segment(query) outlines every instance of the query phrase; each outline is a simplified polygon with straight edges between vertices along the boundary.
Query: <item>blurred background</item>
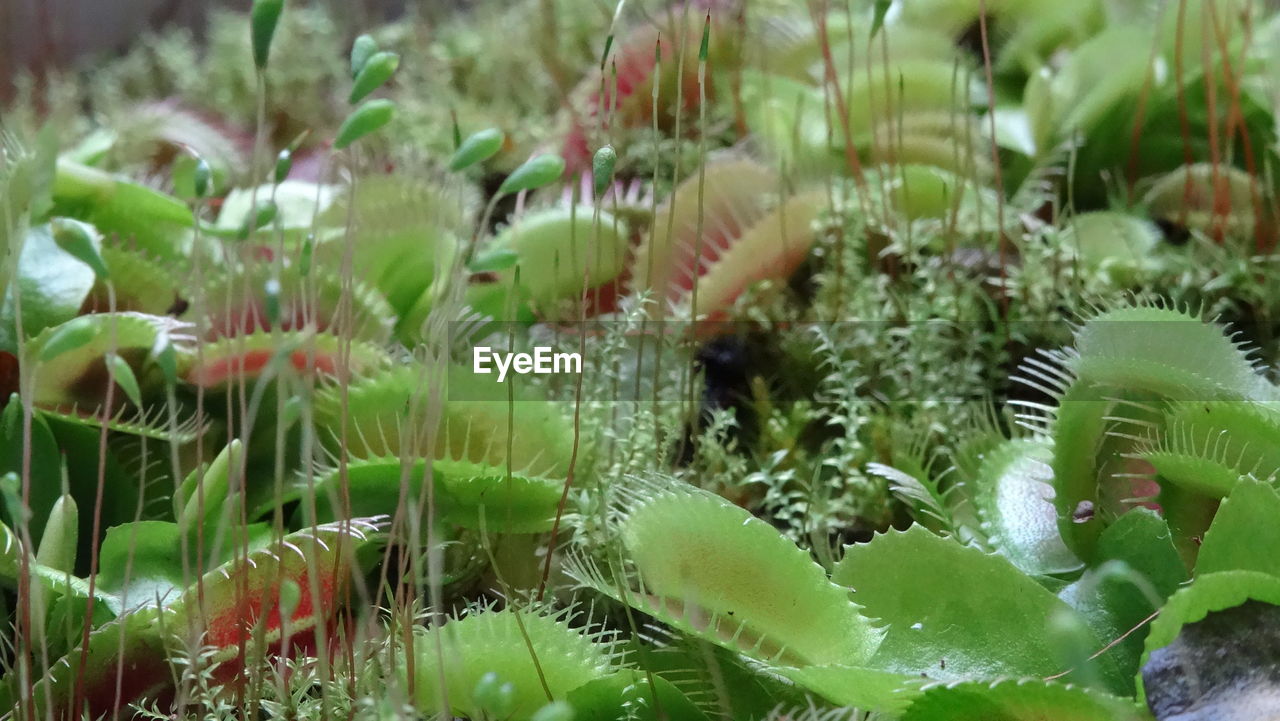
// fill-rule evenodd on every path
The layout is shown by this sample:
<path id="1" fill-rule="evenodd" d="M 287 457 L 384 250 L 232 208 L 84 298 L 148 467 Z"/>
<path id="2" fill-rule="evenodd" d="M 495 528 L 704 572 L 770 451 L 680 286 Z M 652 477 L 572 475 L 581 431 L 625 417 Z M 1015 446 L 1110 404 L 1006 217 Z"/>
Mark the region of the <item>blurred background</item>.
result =
<path id="1" fill-rule="evenodd" d="M 204 31 L 210 10 L 218 7 L 247 10 L 253 0 L 0 0 L 0 101 L 10 98 L 14 91 L 14 79 L 25 70 L 37 76 L 52 68 L 92 63 L 94 58 L 117 55 L 126 50 L 146 32 L 176 25 L 190 28 L 198 39 Z M 373 21 L 389 19 L 403 12 L 408 0 L 315 0 L 294 5 L 325 5 L 349 27 L 363 27 Z M 469 4 L 462 0 L 419 0 L 413 4 L 419 11 L 428 12 Z"/>

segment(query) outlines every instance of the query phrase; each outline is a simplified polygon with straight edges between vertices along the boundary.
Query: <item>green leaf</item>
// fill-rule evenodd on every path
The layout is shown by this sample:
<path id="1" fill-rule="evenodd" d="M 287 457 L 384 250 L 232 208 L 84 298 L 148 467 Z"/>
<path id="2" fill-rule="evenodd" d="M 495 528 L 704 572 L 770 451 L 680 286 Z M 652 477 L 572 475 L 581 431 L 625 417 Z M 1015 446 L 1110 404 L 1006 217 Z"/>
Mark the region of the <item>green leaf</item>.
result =
<path id="1" fill-rule="evenodd" d="M 396 107 L 392 101 L 385 99 L 374 99 L 366 102 L 355 109 L 344 121 L 340 127 L 334 140 L 333 147 L 338 150 L 344 149 L 356 141 L 379 130 L 390 122 L 395 115 Z"/>
<path id="2" fill-rule="evenodd" d="M 773 667 L 769 671 L 778 674 L 837 705 L 856 708 L 867 711 L 902 712 L 919 693 L 921 688 L 927 681 L 916 675 L 885 670 L 880 668 L 837 665 L 815 665 L 797 668 Z"/>
<path id="3" fill-rule="evenodd" d="M 38 546 L 36 562 L 54 570 L 69 573 L 73 572 L 77 553 L 79 518 L 77 504 L 72 496 L 64 494 L 55 503 L 50 513 Z"/>
<path id="4" fill-rule="evenodd" d="M 46 421 L 62 457 L 65 461 L 70 493 L 87 512 L 80 514 L 80 550 L 78 556 L 81 566 L 86 569 L 92 544 L 102 539 L 94 537 L 97 493 L 100 487 L 108 490 L 102 496 L 99 533 L 112 526 L 130 521 L 136 517 L 138 500 L 153 501 L 154 497 L 145 494 L 137 473 L 127 469 L 116 444 L 109 444 L 104 454 L 100 453 L 100 429 L 77 421 L 69 421 L 46 415 Z"/>
<path id="5" fill-rule="evenodd" d="M 61 450 L 46 420 L 37 412 L 31 419 L 30 444 L 24 442 L 22 404 L 15 393 L 0 415 L 0 477 L 12 472 L 19 483 L 24 471 L 24 456 L 29 455 L 30 494 L 28 499 L 29 527 L 33 541 L 38 544 L 51 512 L 61 495 L 62 469 L 63 462 Z M 11 526 L 17 527 L 17 518 L 10 513 L 7 520 Z"/>
<path id="6" fill-rule="evenodd" d="M 174 601 L 195 575 L 184 576 L 182 553 L 184 540 L 177 524 L 163 521 L 139 521 L 108 528 L 100 549 L 98 585 L 103 591 L 119 595 L 123 606 L 128 609 L 157 602 L 167 604 Z M 195 574 L 195 567 L 189 567 L 185 573 Z"/>
<path id="7" fill-rule="evenodd" d="M 439 521 L 478 530 L 483 527 L 493 533 L 535 533 L 549 531 L 554 523 L 564 483 L 563 479 L 540 478 L 515 472 L 508 476 L 505 468 L 460 461 L 438 460 L 432 462 L 432 482 L 436 495 L 435 510 Z M 407 464 L 397 457 L 364 460 L 353 459 L 344 471 L 348 498 L 342 498 L 343 474 L 336 469 L 323 472 L 312 479 L 301 479 L 286 486 L 278 498 L 270 484 L 262 484 L 257 492 L 251 491 L 253 517 L 264 517 L 276 506 L 298 499 L 305 499 L 297 513 L 302 525 L 337 520 L 351 516 L 394 515 L 402 506 L 402 491 L 407 494 L 403 501 L 423 515 L 426 509 L 418 507 L 426 472 L 426 460 L 417 460 Z"/>
<path id="8" fill-rule="evenodd" d="M 170 660 L 179 641 L 173 635 L 191 627 L 204 629 L 203 642 L 215 650 L 207 659 L 230 678 L 245 673 L 241 649 L 250 660 L 260 657 L 265 649 L 256 648 L 259 630 L 266 644 L 279 643 L 281 637 L 280 590 L 283 579 L 308 579 L 314 580 L 298 584 L 304 594 L 293 617 L 287 619 L 291 633 L 298 634 L 331 620 L 349 585 L 354 547 L 364 542 L 377 525 L 366 519 L 350 519 L 342 525 L 303 530 L 207 572 L 197 585 L 187 586 L 181 596 L 162 609 L 152 605 L 138 608 L 91 632 L 88 646 L 76 649 L 52 665 L 47 675 L 29 689 L 40 717 L 69 706 L 74 689 L 81 689 L 87 715 L 92 718 L 109 717 L 123 705 L 157 697 L 171 688 L 175 672 Z M 164 540 L 172 550 L 174 537 L 161 532 L 148 539 L 149 550 L 161 554 Z M 120 556 L 112 549 L 112 568 L 120 567 Z M 123 688 L 117 682 L 123 676 L 129 680 Z M 121 549 L 127 544 L 122 540 L 112 546 Z M 313 596 L 313 588 L 319 588 L 320 596 Z M 173 557 L 160 555 L 168 564 Z M 52 700 L 53 708 L 43 706 Z M 115 603 L 112 596 L 102 598 Z"/>
<path id="9" fill-rule="evenodd" d="M 1086 562 L 1092 561 L 1098 538 L 1104 527 L 1124 510 L 1107 501 L 1120 496 L 1105 486 L 1128 460 L 1125 455 L 1138 441 L 1108 432 L 1121 419 L 1144 428 L 1159 420 L 1158 412 L 1145 410 L 1166 401 L 1268 401 L 1276 398 L 1276 388 L 1257 372 L 1244 351 L 1218 327 L 1186 312 L 1146 304 L 1104 312 L 1087 321 L 1076 333 L 1075 351 L 1061 356 L 1062 371 L 1026 369 L 1031 385 L 1067 387 L 1061 394 L 1053 426 L 1055 503 L 1058 507 L 1060 528 L 1067 545 Z M 1162 506 L 1180 540 L 1204 531 L 1193 524 L 1174 523 L 1173 516 L 1199 505 L 1194 499 L 1180 510 L 1161 499 Z"/>
<path id="10" fill-rule="evenodd" d="M 90 633 L 87 647 L 80 646 L 51 665 L 47 675 L 35 682 L 31 695 L 36 717 L 56 716 L 70 706 L 74 688 L 80 683 L 86 714 L 94 718 L 109 717 L 115 706 L 117 679 L 125 678 L 129 680 L 128 690 L 139 697 L 160 692 L 171 685 L 172 669 L 166 659 L 168 650 L 159 629 L 156 612 L 148 611 L 126 614 L 96 628 Z M 9 674 L 10 694 L 22 693 L 11 685 L 16 682 L 17 674 Z"/>
<path id="11" fill-rule="evenodd" d="M 497 128 L 488 128 L 472 134 L 463 141 L 450 160 L 449 169 L 456 172 L 485 161 L 500 151 L 505 141 L 505 134 Z"/>
<path id="12" fill-rule="evenodd" d="M 513 268 L 519 260 L 519 254 L 513 250 L 500 248 L 478 256 L 467 265 L 467 270 L 472 273 L 494 272 Z"/>
<path id="13" fill-rule="evenodd" d="M 1013 679 L 1001 681 L 973 681 L 933 687 L 914 703 L 903 717 L 902 721 L 1041 721 L 1045 719 L 1056 721 L 1139 721 L 1149 717 L 1130 700 L 1109 695 L 1098 691 L 1034 679 Z"/>
<path id="14" fill-rule="evenodd" d="M 195 219 L 190 208 L 180 200 L 140 184 L 117 178 L 100 170 L 59 159 L 53 189 L 56 214 L 90 222 L 103 235 L 116 235 L 157 258 L 176 260 L 185 256 Z"/>
<path id="15" fill-rule="evenodd" d="M 628 255 L 630 236 L 625 223 L 608 213 L 594 211 L 587 205 L 528 213 L 496 236 L 486 249 L 486 254 L 509 251 L 517 256 L 522 286 L 534 302 L 547 309 L 558 300 L 577 297 L 585 290 L 599 286 L 618 276 L 624 269 Z M 514 269 L 503 272 L 504 280 L 514 284 Z"/>
<path id="16" fill-rule="evenodd" d="M 1136 680 L 1139 700 L 1147 700 L 1145 685 L 1150 672 L 1148 665 L 1156 652 L 1173 644 L 1185 626 L 1199 622 L 1212 613 L 1234 608 L 1251 601 L 1280 606 L 1280 578 L 1255 571 L 1224 571 L 1197 576 L 1193 583 L 1173 595 L 1152 624 L 1145 644 L 1142 662 L 1143 673 Z M 1209 663 L 1223 663 L 1221 657 Z"/>
<path id="17" fill-rule="evenodd" d="M 58 246 L 52 235 L 51 226 L 47 224 L 29 229 L 17 263 L 16 289 L 21 299 L 22 335 L 29 338 L 46 329 L 63 323 L 77 316 L 97 279 L 92 269 Z M 12 287 L 0 303 L 0 350 L 16 354 L 18 332 Z"/>
<path id="18" fill-rule="evenodd" d="M 421 365 L 405 365 L 383 373 L 371 374 L 349 387 L 345 411 L 340 393 L 328 388 L 315 394 L 315 420 L 318 432 L 332 439 L 345 438 L 349 454 L 362 458 L 412 457 L 424 452 L 441 459 L 469 462 L 504 470 L 510 462 L 513 474 L 544 479 L 564 479 L 568 472 L 575 434 L 564 403 L 553 402 L 527 388 L 516 387 L 514 405 L 508 400 L 509 384 L 497 384 L 495 374 L 476 375 L 471 365 L 449 367 L 443 414 L 438 421 L 428 421 L 421 410 L 424 377 L 433 377 L 435 370 Z M 380 433 L 379 428 L 401 427 L 402 434 Z M 580 462 L 588 449 L 580 447 Z M 419 413 L 406 414 L 417 405 Z"/>
<path id="19" fill-rule="evenodd" d="M 184 480 L 178 492 L 174 494 L 175 515 L 181 528 L 195 529 L 198 523 L 215 526 L 224 515 L 223 506 L 230 490 L 232 474 L 239 480 L 244 461 L 243 454 L 243 442 L 239 439 L 232 439 L 207 467 L 202 466 L 192 471 Z"/>
<path id="20" fill-rule="evenodd" d="M 424 296 L 434 280 L 450 267 L 462 233 L 470 236 L 471 220 L 466 210 L 467 204 L 454 188 L 448 188 L 413 176 L 380 174 L 361 177 L 352 190 L 335 198 L 333 204 L 321 214 L 319 221 L 322 226 L 345 228 L 350 214 L 358 251 L 354 258 L 353 275 L 382 292 L 398 315 L 403 316 Z M 314 254 L 315 266 L 340 269 L 346 246 L 339 235 L 338 242 L 327 242 L 323 236 L 317 239 Z"/>
<path id="21" fill-rule="evenodd" d="M 86 345 L 95 339 L 100 331 L 100 326 L 87 316 L 80 316 L 58 326 L 49 335 L 40 348 L 38 358 L 40 362 L 48 362 L 64 354 L 78 349 Z"/>
<path id="22" fill-rule="evenodd" d="M 639 721 L 707 721 L 708 717 L 669 681 L 657 675 L 649 676 L 640 671 L 626 670 L 587 683 L 569 692 L 565 697 L 572 710 L 572 718 L 576 721 L 604 721 L 624 718 Z M 533 717 L 538 718 L 541 711 Z"/>
<path id="23" fill-rule="evenodd" d="M 532 715 L 531 721 L 574 721 L 575 718 L 574 709 L 570 704 L 562 701 L 556 701 L 547 704 Z"/>
<path id="24" fill-rule="evenodd" d="M 205 529 L 202 540 L 195 530 L 184 532 L 179 524 L 165 521 L 144 520 L 122 524 L 108 529 L 100 548 L 98 586 L 105 592 L 117 596 L 123 609 L 133 609 L 158 602 L 164 605 L 174 604 L 202 570 L 206 572 L 232 560 L 239 554 L 251 553 L 270 546 L 274 537 L 270 524 L 250 524 L 233 529 L 225 528 L 219 537 L 217 528 L 211 525 Z M 196 563 L 197 557 L 203 557 L 203 564 Z M 184 549 L 188 560 L 182 561 Z"/>
<path id="25" fill-rule="evenodd" d="M 1220 505 L 1200 548 L 1195 569 L 1198 575 L 1227 571 L 1256 571 L 1280 577 L 1280 554 L 1276 553 L 1280 546 L 1280 495 L 1271 484 L 1251 479 L 1244 479 L 1239 482 L 1230 496 Z"/>
<path id="26" fill-rule="evenodd" d="M 1065 670 L 1061 650 L 1050 640 L 1049 631 L 1055 616 L 1073 617 L 1075 612 L 1038 583 L 1020 572 L 1005 559 L 933 534 L 917 526 L 905 532 L 892 531 L 864 544 L 852 546 L 833 572 L 833 580 L 856 590 L 855 597 L 870 617 L 878 619 L 887 626 L 887 636 L 871 663 L 880 668 L 940 680 L 961 680 L 1002 675 L 1047 677 Z"/>
<path id="27" fill-rule="evenodd" d="M 78 324 L 92 325 L 96 332 L 77 328 L 72 343 L 41 361 L 41 370 L 36 376 L 36 392 L 32 400 L 46 409 L 77 403 L 101 403 L 104 386 L 100 380 L 84 388 L 83 380 L 99 373 L 108 353 L 122 353 L 126 351 L 151 351 L 159 337 L 175 332 L 185 325 L 167 316 L 147 315 L 140 312 L 99 312 L 81 317 L 87 320 L 77 320 Z M 42 333 L 31 341 L 31 347 L 38 353 L 37 357 L 45 357 L 44 351 L 60 336 L 60 327 Z M 128 378 L 124 376 L 123 383 L 128 383 Z"/>
<path id="28" fill-rule="evenodd" d="M 284 7 L 284 0 L 254 0 L 250 16 L 253 56 L 256 67 L 261 70 L 267 66 L 271 44 L 281 15 Z"/>
<path id="29" fill-rule="evenodd" d="M 627 491 L 627 508 L 615 524 L 636 577 L 609 581 L 584 562 L 572 574 L 608 596 L 619 597 L 618 580 L 635 589 L 620 599 L 684 631 L 756 659 L 772 659 L 792 667 L 813 664 L 861 664 L 871 658 L 883 635 L 841 587 L 833 583 L 807 553 L 768 524 L 719 496 L 672 484 L 638 480 Z"/>
<path id="30" fill-rule="evenodd" d="M 545 154 L 533 157 L 520 166 L 507 177 L 498 189 L 498 195 L 505 195 L 523 191 L 534 190 L 551 184 L 559 180 L 565 171 L 565 160 L 557 155 Z"/>
<path id="31" fill-rule="evenodd" d="M 1078 610 L 1098 638 L 1118 642 L 1107 650 L 1106 655 L 1114 660 L 1126 677 L 1136 672 L 1149 627 L 1141 625 L 1187 578 L 1187 571 L 1174 545 L 1168 525 L 1159 515 L 1145 508 L 1137 508 L 1126 513 L 1104 531 L 1099 540 L 1097 563 L 1078 580 L 1060 591 L 1059 597 Z M 1123 691 L 1130 695 L 1135 689 L 1127 684 Z"/>
<path id="32" fill-rule="evenodd" d="M 400 57 L 397 53 L 386 51 L 376 53 L 368 58 L 355 78 L 348 102 L 353 105 L 359 102 L 388 81 L 398 68 Z"/>
<path id="33" fill-rule="evenodd" d="M 1061 241 L 1075 252 L 1081 260 L 1103 271 L 1122 284 L 1128 285 L 1138 279 L 1141 271 L 1151 272 L 1155 266 L 1154 254 L 1162 239 L 1159 229 L 1148 220 L 1126 213 L 1106 211 L 1076 214 L 1065 221 Z"/>
<path id="34" fill-rule="evenodd" d="M 238 188 L 228 193 L 222 204 L 216 222 L 216 228 L 234 231 L 239 231 L 252 224 L 256 230 L 267 222 L 255 217 L 261 214 L 268 205 L 269 198 L 274 203 L 279 225 L 285 229 L 311 229 L 314 217 L 328 208 L 333 201 L 337 192 L 337 187 L 298 180 L 286 180 L 274 186 L 264 185 L 253 188 Z"/>
<path id="35" fill-rule="evenodd" d="M 1185 401 L 1168 403 L 1156 428 L 1149 432 L 1149 440 L 1137 446 L 1133 454 L 1151 465 L 1165 490 L 1180 490 L 1217 499 L 1226 497 L 1244 475 L 1265 478 L 1280 475 L 1280 408 L 1271 403 L 1244 401 L 1215 401 L 1204 399 L 1190 399 Z M 1169 505 L 1165 497 L 1160 497 L 1161 505 Z"/>
<path id="36" fill-rule="evenodd" d="M 474 720 L 485 716 L 470 696 L 481 678 L 490 672 L 513 687 L 512 714 L 502 717 L 518 721 L 528 719 L 547 702 L 543 679 L 554 698 L 565 698 L 568 693 L 591 681 L 614 674 L 617 650 L 615 644 L 585 628 L 570 627 L 567 612 L 508 608 L 500 611 L 474 607 L 461 617 L 416 633 L 411 653 L 415 653 L 414 703 L 418 710 L 427 713 L 449 710 Z M 441 681 L 447 689 L 448 709 L 443 708 Z M 539 660 L 536 667 L 531 652 Z"/>
<path id="37" fill-rule="evenodd" d="M 515 686 L 509 682 L 503 682 L 495 672 L 487 672 L 477 682 L 471 694 L 472 700 L 476 707 L 483 711 L 484 715 L 500 718 L 508 717 L 514 708 L 515 700 Z"/>
<path id="38" fill-rule="evenodd" d="M 201 576 L 201 584 L 186 587 L 181 598 L 172 605 L 174 628 L 185 628 L 188 622 L 206 629 L 205 643 L 219 649 L 211 660 L 228 665 L 227 672 L 245 673 L 240 654 L 241 644 L 248 646 L 250 661 L 277 643 L 286 632 L 298 638 L 318 627 L 323 629 L 346 599 L 355 565 L 356 551 L 365 544 L 373 542 L 385 519 L 352 518 L 342 522 L 303 529 L 277 539 L 272 531 L 263 529 L 267 543 L 255 544 L 256 527 L 248 529 L 251 546 L 247 555 L 238 547 L 246 541 L 232 532 L 222 552 L 231 555 L 228 561 Z M 283 580 L 294 580 L 302 594 L 292 616 L 281 615 Z"/>

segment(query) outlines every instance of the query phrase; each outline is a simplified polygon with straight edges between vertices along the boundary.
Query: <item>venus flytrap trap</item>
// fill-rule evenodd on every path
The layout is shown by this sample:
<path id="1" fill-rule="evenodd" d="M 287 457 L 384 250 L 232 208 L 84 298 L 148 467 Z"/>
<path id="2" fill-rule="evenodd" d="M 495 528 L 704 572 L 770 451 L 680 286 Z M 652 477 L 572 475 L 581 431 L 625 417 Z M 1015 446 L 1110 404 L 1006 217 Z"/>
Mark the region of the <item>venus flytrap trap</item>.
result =
<path id="1" fill-rule="evenodd" d="M 480 531 L 482 517 L 487 519 L 486 528 L 495 533 L 538 533 L 550 530 L 557 508 L 563 481 L 555 478 L 542 478 L 519 472 L 508 473 L 505 464 L 489 465 L 461 460 L 440 459 L 436 460 L 418 459 L 408 465 L 408 484 L 402 488 L 400 479 L 407 469 L 401 457 L 393 456 L 352 459 L 342 474 L 335 468 L 318 468 L 314 478 L 295 478 L 280 492 L 265 487 L 250 492 L 250 497 L 263 499 L 250 509 L 250 517 L 264 517 L 277 506 L 301 498 L 315 499 L 299 505 L 296 526 L 305 527 L 315 522 L 339 521 L 344 512 L 341 491 L 344 486 L 351 499 L 345 512 L 361 515 L 392 515 L 403 497 L 416 499 L 421 496 L 425 464 L 431 463 L 438 519 L 443 523 Z"/>
<path id="2" fill-rule="evenodd" d="M 858 663 L 869 658 L 880 641 L 880 632 L 839 586 L 833 585 L 817 565 L 785 538 L 744 511 L 715 496 L 662 481 L 636 480 L 619 490 L 608 522 L 624 553 L 621 567 L 608 557 L 597 560 L 581 555 L 569 571 L 579 582 L 697 636 L 760 660 L 792 665 Z M 801 618 L 823 619 L 816 625 L 801 622 Z M 798 606 L 807 609 L 803 615 L 790 615 Z M 679 545 L 658 540 L 680 538 Z"/>
<path id="3" fill-rule="evenodd" d="M 403 683 L 412 684 L 415 705 L 424 713 L 448 710 L 476 719 L 485 718 L 531 719 L 548 703 L 562 698 L 589 683 L 618 672 L 623 666 L 623 651 L 607 631 L 574 629 L 568 622 L 575 614 L 572 610 L 553 611 L 536 608 L 517 617 L 514 611 L 472 606 L 465 613 L 428 632 L 415 634 L 412 650 L 418 663 L 413 679 L 403 678 Z M 436 643 L 443 645 L 443 657 L 437 656 Z"/>
<path id="4" fill-rule="evenodd" d="M 1058 399 L 1057 409 L 1050 409 L 1054 442 L 1054 484 L 1062 534 L 1071 549 L 1088 561 L 1099 533 L 1124 509 L 1131 479 L 1119 475 L 1125 452 L 1137 444 L 1136 453 L 1173 471 L 1178 463 L 1200 464 L 1201 468 L 1190 476 L 1160 474 L 1162 496 L 1154 499 L 1179 526 L 1178 539 L 1185 554 L 1195 556 L 1191 538 L 1203 532 L 1208 519 L 1195 511 L 1212 512 L 1206 504 L 1234 485 L 1231 468 L 1216 476 L 1227 488 L 1211 488 L 1208 499 L 1200 482 L 1212 482 L 1203 472 L 1215 465 L 1243 462 L 1244 458 L 1219 458 L 1220 446 L 1184 440 L 1191 431 L 1177 416 L 1178 408 L 1212 409 L 1221 402 L 1232 408 L 1273 402 L 1277 390 L 1255 369 L 1244 350 L 1214 327 L 1184 312 L 1148 304 L 1105 312 L 1089 320 L 1078 331 L 1076 348 L 1048 357 L 1049 363 L 1032 359 L 1025 367 L 1026 382 Z M 1139 429 L 1138 435 L 1123 428 L 1125 422 Z M 1167 416 L 1160 406 L 1173 403 Z"/>

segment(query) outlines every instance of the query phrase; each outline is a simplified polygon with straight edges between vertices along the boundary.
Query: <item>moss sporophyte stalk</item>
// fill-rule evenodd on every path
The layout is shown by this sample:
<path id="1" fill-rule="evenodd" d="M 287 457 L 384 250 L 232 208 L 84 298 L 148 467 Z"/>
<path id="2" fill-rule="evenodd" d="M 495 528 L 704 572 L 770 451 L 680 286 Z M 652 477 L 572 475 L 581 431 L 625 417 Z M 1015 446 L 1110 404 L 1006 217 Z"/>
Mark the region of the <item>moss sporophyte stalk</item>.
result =
<path id="1" fill-rule="evenodd" d="M 924 0 L 800 4 L 783 0 L 479 0 L 459 9 L 432 2 L 389 16 L 368 7 L 257 0 L 239 11 L 208 7 L 199 33 L 171 26 L 133 33 L 129 47 L 80 65 L 14 71 L 0 97 L 0 716 L 21 721 L 331 719 L 870 721 L 1187 721 L 1276 718 L 1280 439 L 1280 186 L 1274 171 L 1280 112 L 1280 14 L 1264 0 L 1148 2 Z M 23 31 L 61 43 L 41 16 Z M 67 8 L 49 8 L 47 22 L 70 28 Z"/>

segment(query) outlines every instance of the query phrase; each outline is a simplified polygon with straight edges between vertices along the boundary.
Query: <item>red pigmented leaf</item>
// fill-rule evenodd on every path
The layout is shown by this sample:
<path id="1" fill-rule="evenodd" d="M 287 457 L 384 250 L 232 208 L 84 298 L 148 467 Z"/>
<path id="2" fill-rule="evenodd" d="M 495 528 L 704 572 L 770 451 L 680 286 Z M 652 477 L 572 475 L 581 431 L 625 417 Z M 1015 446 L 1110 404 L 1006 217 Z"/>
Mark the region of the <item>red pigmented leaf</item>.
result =
<path id="1" fill-rule="evenodd" d="M 354 565 L 354 549 L 382 526 L 381 518 L 362 518 L 328 524 L 290 534 L 278 542 L 210 572 L 169 606 L 145 605 L 98 628 L 89 635 L 88 643 L 55 663 L 29 696 L 37 705 L 37 718 L 49 713 L 57 720 L 83 717 L 75 708 L 93 718 L 108 716 L 143 697 L 164 705 L 172 691 L 172 681 L 180 670 L 172 667 L 169 660 L 177 656 L 187 632 L 201 632 L 204 644 L 218 648 L 212 659 L 218 678 L 226 683 L 243 676 L 242 644 L 255 653 L 278 654 L 282 637 L 280 590 L 289 579 L 301 592 L 287 625 L 289 635 L 298 637 L 292 648 L 306 648 L 315 635 L 309 631 L 321 625 L 330 629 L 345 595 Z M 20 689 L 7 688 L 12 700 Z"/>
<path id="2" fill-rule="evenodd" d="M 774 174 L 759 164 L 748 160 L 731 160 L 708 165 L 701 173 L 705 173 L 705 186 L 701 204 L 699 204 L 699 187 L 703 182 L 702 175 L 696 174 L 677 187 L 658 210 L 649 235 L 644 241 L 633 264 L 634 287 L 652 289 L 662 302 L 676 302 L 692 290 L 694 279 L 702 275 L 738 237 L 768 213 L 766 200 L 779 184 Z"/>
<path id="3" fill-rule="evenodd" d="M 205 643 L 221 649 L 217 660 L 227 661 L 237 653 L 240 645 L 261 640 L 270 646 L 278 642 L 284 633 L 295 634 L 312 629 L 333 617 L 345 594 L 353 561 L 352 554 L 356 546 L 380 527 L 381 518 L 340 521 L 292 533 L 279 543 L 252 553 L 244 561 L 228 563 L 203 578 L 203 613 L 199 609 L 199 594 L 195 588 L 188 589 L 181 603 L 181 620 L 204 626 Z M 285 629 L 281 611 L 281 589 L 286 579 L 296 584 L 301 593 Z"/>
<path id="4" fill-rule="evenodd" d="M 282 333 L 279 338 L 267 331 L 236 337 L 205 345 L 200 356 L 190 355 L 182 375 L 187 382 L 207 388 L 217 388 L 236 381 L 257 379 L 274 363 L 282 361 L 283 367 L 299 373 L 313 372 L 342 379 L 351 374 L 360 375 L 384 365 L 388 360 L 386 354 L 375 346 L 357 341 L 351 341 L 349 362 L 344 369 L 342 358 L 342 340 L 330 335 L 301 332 Z"/>
<path id="5" fill-rule="evenodd" d="M 698 57 L 705 12 L 678 7 L 658 16 L 669 20 L 661 24 L 652 24 L 634 29 L 618 44 L 602 69 L 597 68 L 580 82 L 575 96 L 579 98 L 561 154 L 570 173 L 589 169 L 595 148 L 604 144 L 611 128 L 649 128 L 654 122 L 653 84 L 659 82 L 658 126 L 665 131 L 671 130 L 679 113 L 695 109 L 699 98 Z M 715 31 L 728 24 L 719 21 L 728 15 L 719 8 L 707 7 L 712 13 L 711 55 L 721 58 L 732 52 L 731 33 Z M 716 95 L 716 84 L 709 72 L 706 91 L 708 102 Z"/>
<path id="6" fill-rule="evenodd" d="M 815 236 L 811 227 L 825 203 L 820 193 L 806 193 L 777 201 L 778 180 L 774 174 L 753 161 L 737 160 L 714 163 L 676 189 L 657 213 L 651 235 L 642 246 L 632 267 L 638 289 L 650 288 L 660 300 L 691 316 L 713 321 L 724 319 L 741 294 L 752 284 L 767 279 L 785 280 L 806 258 Z"/>

